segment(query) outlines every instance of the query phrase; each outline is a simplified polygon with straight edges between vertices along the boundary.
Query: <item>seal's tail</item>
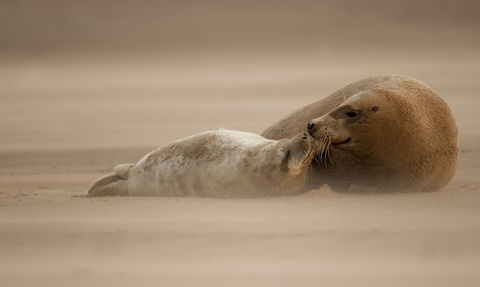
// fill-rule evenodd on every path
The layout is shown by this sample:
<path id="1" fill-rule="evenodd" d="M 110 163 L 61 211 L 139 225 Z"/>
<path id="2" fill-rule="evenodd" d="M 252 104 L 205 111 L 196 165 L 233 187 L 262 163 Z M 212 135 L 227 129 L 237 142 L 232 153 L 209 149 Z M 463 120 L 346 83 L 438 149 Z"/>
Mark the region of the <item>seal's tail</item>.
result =
<path id="1" fill-rule="evenodd" d="M 134 164 L 122 164 L 114 167 L 114 173 L 109 174 L 96 180 L 90 187 L 83 195 L 86 196 L 96 196 L 119 195 L 123 195 L 127 194 L 127 189 L 126 180 L 128 179 L 129 171 Z"/>

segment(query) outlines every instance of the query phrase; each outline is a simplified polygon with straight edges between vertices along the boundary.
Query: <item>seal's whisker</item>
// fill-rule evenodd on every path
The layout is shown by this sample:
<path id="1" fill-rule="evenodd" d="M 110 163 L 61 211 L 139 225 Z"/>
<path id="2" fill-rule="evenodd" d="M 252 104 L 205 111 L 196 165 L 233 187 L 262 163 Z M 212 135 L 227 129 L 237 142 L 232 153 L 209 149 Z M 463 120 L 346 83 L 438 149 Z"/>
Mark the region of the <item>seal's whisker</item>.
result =
<path id="1" fill-rule="evenodd" d="M 332 164 L 333 162 L 330 155 L 332 147 L 331 141 L 331 137 L 325 137 L 321 139 L 316 141 L 315 142 L 315 148 L 316 152 L 315 159 L 319 165 L 320 161 L 324 163 L 326 168 L 329 160 Z"/>
<path id="2" fill-rule="evenodd" d="M 329 158 L 329 153 L 330 149 L 329 147 L 330 141 L 326 139 L 325 144 L 325 148 L 324 159 L 325 167 L 327 167 L 327 162 L 328 164 L 327 157 Z"/>
<path id="3" fill-rule="evenodd" d="M 324 137 L 322 140 L 322 152 L 321 156 L 323 163 L 324 161 L 325 167 L 327 167 L 325 159 L 326 147 L 326 140 Z"/>
<path id="4" fill-rule="evenodd" d="M 333 165 L 333 161 L 330 154 L 331 154 L 330 150 L 331 151 L 329 148 L 328 157 L 328 158 L 331 164 L 332 163 Z"/>
<path id="5" fill-rule="evenodd" d="M 331 158 L 331 156 L 332 144 L 331 139 L 329 139 L 328 144 L 327 154 L 328 156 L 329 161 L 333 164 L 333 162 Z"/>

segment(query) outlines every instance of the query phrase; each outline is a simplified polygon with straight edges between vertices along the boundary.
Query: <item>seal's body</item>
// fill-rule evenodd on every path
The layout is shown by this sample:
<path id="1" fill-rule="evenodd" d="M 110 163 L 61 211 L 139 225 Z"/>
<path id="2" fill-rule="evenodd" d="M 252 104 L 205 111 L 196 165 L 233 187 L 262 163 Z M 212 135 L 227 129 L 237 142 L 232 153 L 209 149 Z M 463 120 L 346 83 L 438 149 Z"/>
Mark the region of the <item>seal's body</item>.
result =
<path id="1" fill-rule="evenodd" d="M 87 192 L 87 196 L 106 195 L 182 196 L 219 197 L 256 197 L 290 195 L 300 192 L 304 185 L 307 172 L 316 150 L 313 143 L 313 139 L 306 133 L 301 133 L 289 139 L 279 140 L 269 140 L 255 134 L 221 129 L 202 133 L 180 140 L 149 153 L 136 164 L 125 164 L 115 167 L 114 173 L 101 178 L 94 182 Z"/>
<path id="2" fill-rule="evenodd" d="M 308 180 L 310 187 L 315 187 L 327 182 L 333 189 L 342 190 L 348 189 L 350 185 L 357 184 L 392 190 L 430 190 L 444 187 L 452 178 L 456 168 L 458 152 L 458 133 L 454 118 L 449 107 L 431 88 L 419 81 L 408 77 L 395 75 L 380 75 L 361 80 L 345 87 L 326 98 L 311 104 L 292 113 L 263 132 L 263 137 L 276 139 L 307 130 L 317 140 L 330 143 L 334 149 L 331 154 L 332 164 L 318 165 L 314 162 Z"/>

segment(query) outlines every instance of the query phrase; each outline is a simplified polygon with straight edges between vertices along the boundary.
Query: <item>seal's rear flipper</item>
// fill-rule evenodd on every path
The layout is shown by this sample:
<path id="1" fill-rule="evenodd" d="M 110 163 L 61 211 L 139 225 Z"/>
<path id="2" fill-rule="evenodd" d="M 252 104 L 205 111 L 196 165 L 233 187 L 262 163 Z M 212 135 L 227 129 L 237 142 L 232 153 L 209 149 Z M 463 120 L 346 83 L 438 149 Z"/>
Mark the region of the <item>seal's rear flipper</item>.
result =
<path id="1" fill-rule="evenodd" d="M 126 180 L 127 178 L 128 180 L 129 171 L 131 167 L 133 167 L 134 164 L 119 164 L 121 165 L 117 165 L 114 169 L 114 173 L 121 178 Z"/>
<path id="2" fill-rule="evenodd" d="M 112 173 L 100 178 L 93 183 L 88 190 L 84 195 L 85 196 L 99 196 L 116 195 L 118 194 L 112 187 L 108 188 L 108 184 L 114 183 L 120 180 L 122 180 L 123 179 L 114 173 Z"/>
<path id="3" fill-rule="evenodd" d="M 83 194 L 83 196 L 97 196 L 120 195 L 128 195 L 127 184 L 130 168 L 135 164 L 119 164 L 114 169 L 115 172 L 100 178 L 93 183 L 88 190 L 88 191 Z"/>
<path id="4" fill-rule="evenodd" d="M 121 178 L 121 177 L 114 173 L 110 174 L 100 178 L 93 183 L 88 190 L 88 191 L 83 194 L 85 196 L 99 196 L 118 195 L 122 195 L 126 194 L 126 192 L 124 184 L 117 184 L 122 182 L 120 181 L 127 182 Z"/>

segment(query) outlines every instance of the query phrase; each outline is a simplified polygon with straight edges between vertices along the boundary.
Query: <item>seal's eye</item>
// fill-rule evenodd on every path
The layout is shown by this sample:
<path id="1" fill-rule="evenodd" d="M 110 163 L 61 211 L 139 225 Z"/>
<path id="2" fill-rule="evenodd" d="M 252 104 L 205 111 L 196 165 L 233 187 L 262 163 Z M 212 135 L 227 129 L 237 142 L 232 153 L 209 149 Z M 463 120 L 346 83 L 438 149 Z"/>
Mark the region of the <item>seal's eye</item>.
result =
<path id="1" fill-rule="evenodd" d="M 379 107 L 378 106 L 375 106 L 371 107 L 372 112 L 376 113 L 377 111 L 378 113 Z"/>
<path id="2" fill-rule="evenodd" d="M 351 111 L 352 112 L 347 112 L 346 114 L 349 118 L 353 118 L 352 119 L 357 117 L 359 115 L 355 112 Z"/>

